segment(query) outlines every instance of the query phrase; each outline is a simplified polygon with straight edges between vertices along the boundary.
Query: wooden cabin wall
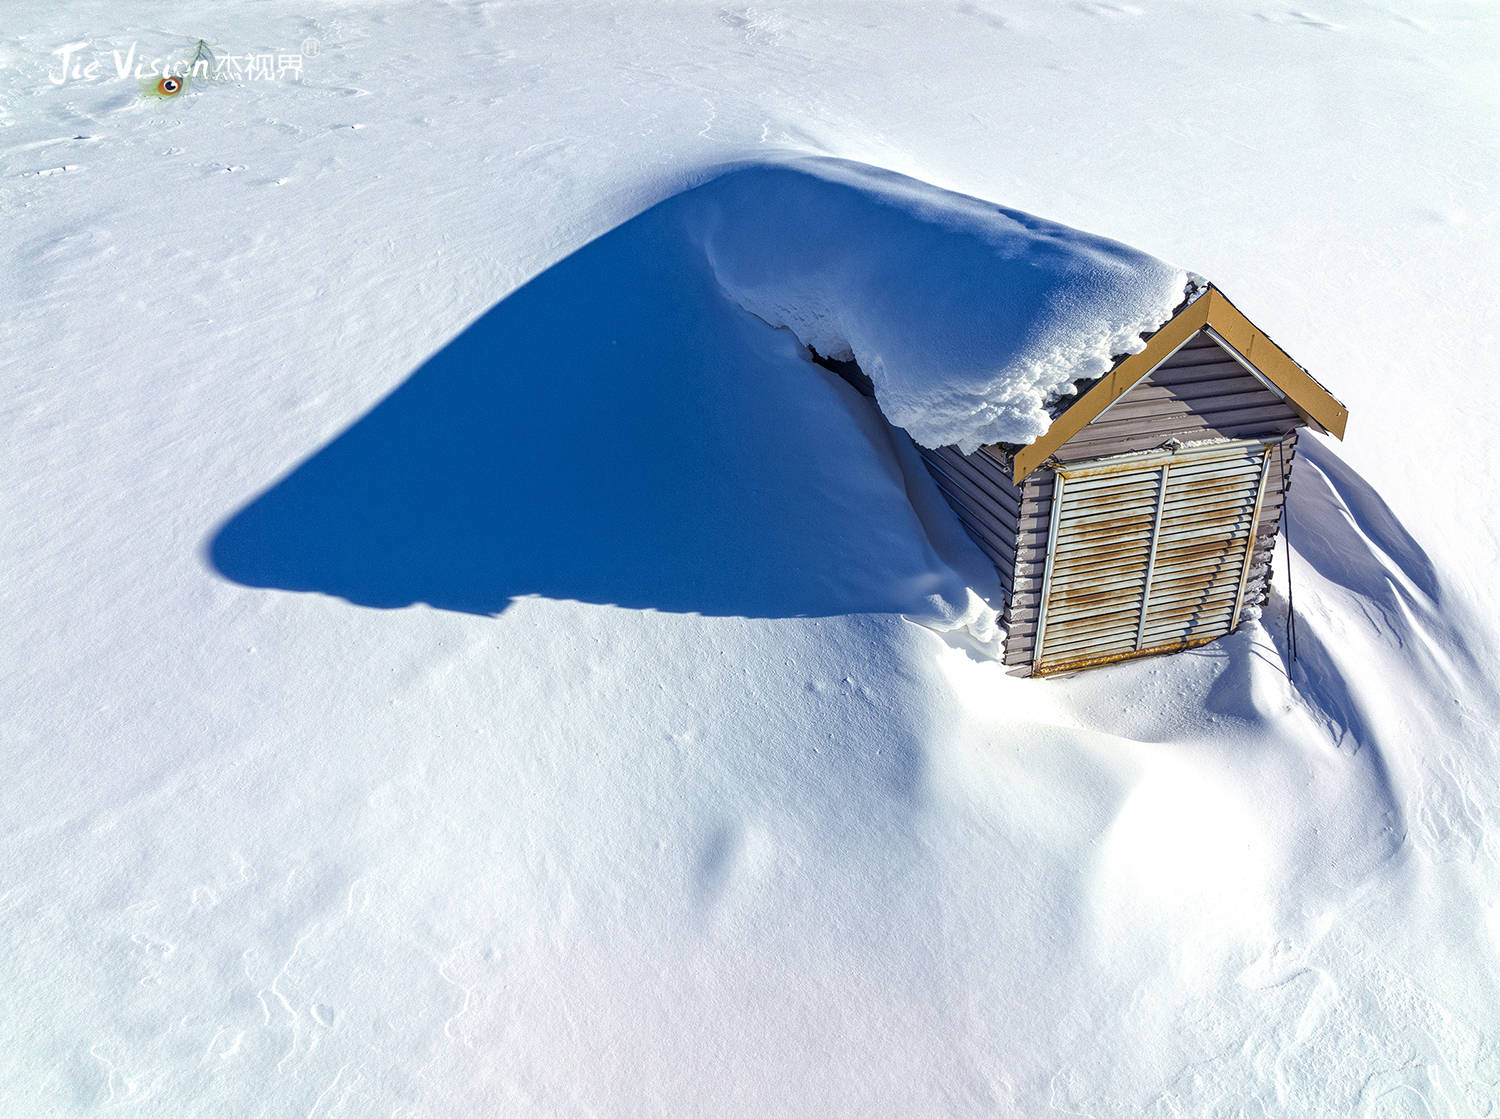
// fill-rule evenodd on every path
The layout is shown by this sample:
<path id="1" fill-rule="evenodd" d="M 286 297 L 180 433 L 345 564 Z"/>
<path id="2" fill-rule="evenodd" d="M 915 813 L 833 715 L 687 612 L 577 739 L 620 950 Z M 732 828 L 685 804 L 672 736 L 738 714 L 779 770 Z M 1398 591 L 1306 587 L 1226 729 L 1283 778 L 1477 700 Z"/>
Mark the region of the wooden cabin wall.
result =
<path id="1" fill-rule="evenodd" d="M 1154 449 L 1173 438 L 1189 444 L 1207 439 L 1282 438 L 1274 451 L 1257 526 L 1243 606 L 1260 606 L 1268 594 L 1272 558 L 1302 417 L 1202 332 L 1059 449 L 1055 458 L 1064 465 L 1100 457 Z M 1002 453 L 983 450 L 965 456 L 952 447 L 933 449 L 917 447 L 938 488 L 969 535 L 995 566 L 1007 597 L 1004 663 L 1015 671 L 1028 672 L 1033 655 L 1048 548 L 1054 475 L 1050 468 L 1037 469 L 1018 486 L 1012 480 L 1012 463 Z M 869 397 L 872 388 L 854 364 L 819 359 L 820 363 L 838 373 Z"/>
<path id="2" fill-rule="evenodd" d="M 1041 469 L 1027 476 L 1021 487 L 1022 501 L 1015 572 L 1005 616 L 1008 632 L 1002 662 L 1007 666 L 1029 665 L 1034 651 L 1050 528 L 1054 475 L 1050 469 Z"/>
<path id="3" fill-rule="evenodd" d="M 1022 492 L 1010 479 L 1010 466 L 982 450 L 965 456 L 951 446 L 934 450 L 918 446 L 918 450 L 939 489 L 971 538 L 995 566 L 1006 595 L 1010 597 L 1014 576 Z"/>
<path id="4" fill-rule="evenodd" d="M 1200 332 L 1142 381 L 1057 450 L 1055 457 L 1065 463 L 1154 448 L 1173 437 L 1186 442 L 1218 438 L 1233 439 L 1284 435 L 1304 422 L 1299 414 L 1247 370 L 1205 333 Z"/>
<path id="5" fill-rule="evenodd" d="M 1155 449 L 1173 438 L 1188 444 L 1210 439 L 1281 438 L 1280 447 L 1272 451 L 1272 464 L 1256 530 L 1244 604 L 1258 607 L 1268 594 L 1271 563 L 1278 525 L 1302 417 L 1209 337 L 1201 332 L 1109 409 L 1060 447 L 1055 457 L 1064 466 L 1107 456 Z M 1004 656 L 1005 664 L 1025 669 L 1034 657 L 1036 625 L 1049 540 L 1053 472 L 1045 467 L 1031 473 L 1023 483 L 1016 558 L 1006 619 L 1009 630 Z"/>
<path id="6" fill-rule="evenodd" d="M 969 534 L 995 565 L 1008 599 L 1003 618 L 1009 631 L 1004 653 L 1005 665 L 1028 665 L 1034 645 L 1050 524 L 1053 475 L 1050 470 L 1035 471 L 1018 487 L 1011 479 L 1011 465 L 983 450 L 965 456 L 952 447 L 933 450 L 918 448 L 939 488 Z"/>
<path id="7" fill-rule="evenodd" d="M 1049 541 L 1054 472 L 1043 468 L 1030 475 L 1023 484 L 1017 555 L 1006 616 L 1008 632 L 1003 659 L 1005 666 L 1028 672 L 1034 654 L 1036 633 Z M 1261 607 L 1269 593 L 1274 554 L 1286 492 L 1289 485 L 1299 432 L 1295 429 L 1282 438 L 1270 451 L 1270 465 L 1258 516 L 1241 612 L 1250 607 Z"/>
<path id="8" fill-rule="evenodd" d="M 1294 429 L 1271 452 L 1271 463 L 1256 529 L 1256 534 L 1244 596 L 1242 609 L 1261 606 L 1269 594 L 1274 552 L 1277 541 L 1286 494 L 1289 484 L 1299 433 Z"/>

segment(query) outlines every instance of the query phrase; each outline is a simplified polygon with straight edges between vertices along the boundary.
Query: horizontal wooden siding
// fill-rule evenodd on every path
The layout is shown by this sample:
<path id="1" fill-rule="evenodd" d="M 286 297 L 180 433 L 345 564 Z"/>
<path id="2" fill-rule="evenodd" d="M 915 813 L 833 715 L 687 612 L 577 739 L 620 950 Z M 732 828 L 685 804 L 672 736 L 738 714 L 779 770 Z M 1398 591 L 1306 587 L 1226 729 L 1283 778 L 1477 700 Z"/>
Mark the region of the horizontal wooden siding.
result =
<path id="1" fill-rule="evenodd" d="M 1202 331 L 1057 450 L 1056 459 L 1066 463 L 1155 448 L 1172 439 L 1187 443 L 1212 439 L 1265 438 L 1287 434 L 1303 422 L 1295 410 Z"/>
<path id="2" fill-rule="evenodd" d="M 1017 554 L 1006 617 L 1008 635 L 1004 651 L 1004 663 L 1008 666 L 1030 666 L 1035 643 L 1038 608 L 1045 571 L 1051 513 L 1054 476 L 1052 470 L 1038 470 L 1027 476 L 1021 487 L 1021 517 L 1018 525 Z"/>
<path id="3" fill-rule="evenodd" d="M 1009 595 L 1013 579 L 1017 545 L 1017 531 L 1022 500 L 1021 492 L 1010 479 L 1009 467 L 984 451 L 967 456 L 951 447 L 936 449 L 918 447 L 924 462 L 942 494 L 971 538 L 995 566 L 1005 592 Z"/>

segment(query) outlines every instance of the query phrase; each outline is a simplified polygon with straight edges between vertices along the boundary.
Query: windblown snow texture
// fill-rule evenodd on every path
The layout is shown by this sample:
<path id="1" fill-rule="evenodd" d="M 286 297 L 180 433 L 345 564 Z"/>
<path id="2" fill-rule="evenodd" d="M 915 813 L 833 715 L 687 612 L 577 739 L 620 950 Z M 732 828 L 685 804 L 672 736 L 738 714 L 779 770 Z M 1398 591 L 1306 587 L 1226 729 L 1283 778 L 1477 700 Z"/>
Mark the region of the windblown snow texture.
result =
<path id="1" fill-rule="evenodd" d="M 0 23 L 0 210 L 4 449 L 0 490 L 0 1115 L 13 1116 L 1080 1116 L 1492 1117 L 1500 1113 L 1500 655 L 1496 338 L 1500 11 L 1481 3 L 1295 11 L 1259 0 L 935 0 L 921 5 L 451 2 L 18 0 Z M 936 437 L 1027 414 L 1080 347 L 1083 312 L 1022 283 L 1044 335 L 1006 332 L 1007 291 L 969 278 L 1006 272 L 1005 242 L 1095 279 L 1102 334 L 1148 324 L 1176 286 L 1128 253 L 889 176 L 807 156 L 878 166 L 1118 237 L 1209 273 L 1351 407 L 1348 442 L 1301 441 L 1272 598 L 1262 619 L 1199 651 L 1045 681 L 1018 680 L 943 627 L 974 630 L 984 564 L 905 441 L 773 321 L 793 293 L 808 342 L 850 348 Z M 174 55 L 203 38 L 237 56 L 317 45 L 296 80 L 204 82 L 168 102 L 144 100 L 109 52 Z M 102 74 L 54 86 L 55 47 L 84 39 Z M 1040 378 L 985 417 L 1011 366 Z M 1440 486 L 1426 460 L 1451 446 L 1464 454 Z M 1283 627 L 1294 582 L 1298 659 Z"/>

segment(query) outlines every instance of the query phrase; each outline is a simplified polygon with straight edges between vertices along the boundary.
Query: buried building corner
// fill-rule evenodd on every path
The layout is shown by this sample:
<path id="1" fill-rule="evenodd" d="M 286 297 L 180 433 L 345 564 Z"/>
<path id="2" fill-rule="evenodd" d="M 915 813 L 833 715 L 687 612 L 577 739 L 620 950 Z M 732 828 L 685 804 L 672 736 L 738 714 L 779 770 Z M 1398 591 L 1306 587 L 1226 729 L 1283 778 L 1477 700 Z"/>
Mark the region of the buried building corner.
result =
<path id="1" fill-rule="evenodd" d="M 990 445 L 966 455 L 953 447 L 918 448 L 934 480 L 972 539 L 995 565 L 1007 596 L 1005 663 L 1020 675 L 1044 675 L 1199 646 L 1231 632 L 1268 594 L 1271 561 L 1299 434 L 1304 426 L 1342 438 L 1348 412 L 1343 406 L 1211 285 L 1146 339 L 1146 347 L 1055 407 L 1050 428 L 1027 446 Z"/>

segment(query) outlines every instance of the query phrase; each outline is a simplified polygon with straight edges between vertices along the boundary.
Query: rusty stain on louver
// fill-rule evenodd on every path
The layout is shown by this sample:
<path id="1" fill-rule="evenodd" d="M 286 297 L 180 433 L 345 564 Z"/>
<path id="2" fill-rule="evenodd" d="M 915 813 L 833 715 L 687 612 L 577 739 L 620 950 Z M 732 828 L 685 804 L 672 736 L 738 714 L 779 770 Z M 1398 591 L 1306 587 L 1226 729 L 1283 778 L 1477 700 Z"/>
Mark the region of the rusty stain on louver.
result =
<path id="1" fill-rule="evenodd" d="M 1240 619 L 1274 442 L 1242 439 L 1164 455 L 1129 455 L 1058 470 L 1051 507 L 1048 553 L 1032 650 L 1034 675 L 1183 648 L 1233 632 Z"/>
<path id="2" fill-rule="evenodd" d="M 1014 673 L 1044 676 L 1205 645 L 1235 630 L 1269 593 L 1271 567 L 1300 429 L 1308 427 L 1342 437 L 1348 416 L 1343 406 L 1211 286 L 1148 339 L 1143 352 L 1124 359 L 1056 415 L 1050 429 L 1033 445 L 1017 449 L 993 444 L 966 455 L 955 447 L 917 448 L 939 491 L 973 542 L 992 561 L 1004 594 L 1004 664 Z M 869 397 L 874 387 L 852 362 L 823 362 Z"/>

